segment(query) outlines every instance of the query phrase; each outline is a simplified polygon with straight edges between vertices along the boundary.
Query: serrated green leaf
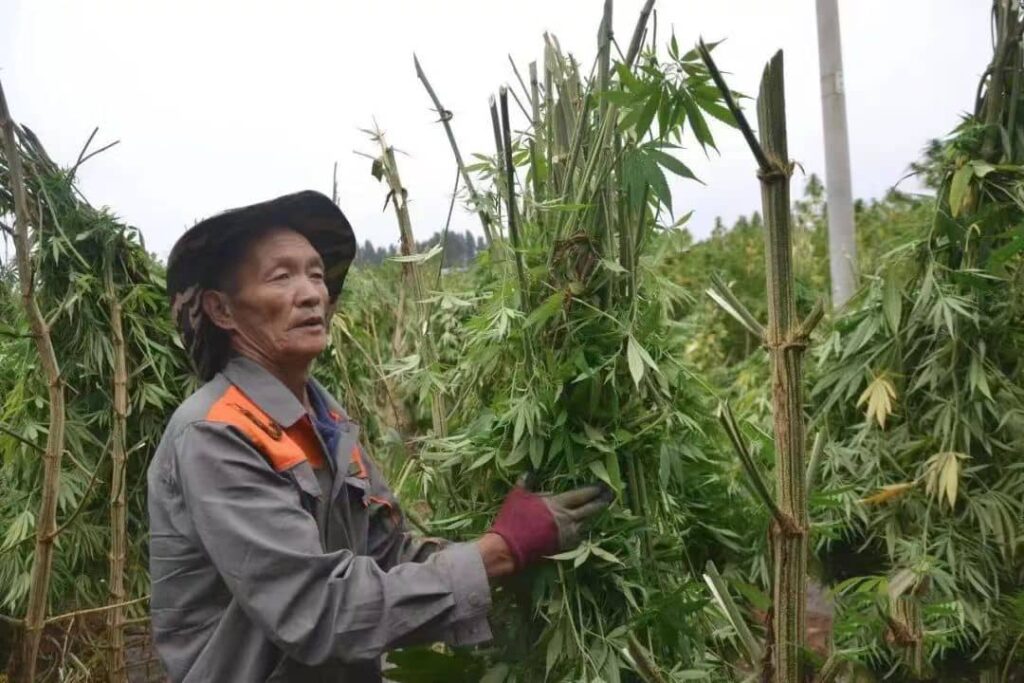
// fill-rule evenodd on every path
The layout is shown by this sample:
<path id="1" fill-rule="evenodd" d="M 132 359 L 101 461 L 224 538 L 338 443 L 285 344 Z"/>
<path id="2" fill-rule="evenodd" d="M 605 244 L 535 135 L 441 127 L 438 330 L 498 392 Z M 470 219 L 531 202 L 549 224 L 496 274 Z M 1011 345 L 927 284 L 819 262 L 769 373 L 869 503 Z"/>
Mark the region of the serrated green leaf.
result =
<path id="1" fill-rule="evenodd" d="M 718 102 L 707 98 L 700 98 L 696 101 L 702 109 L 716 119 L 732 127 L 736 127 L 736 121 L 732 113 L 727 107 L 722 105 Z"/>
<path id="2" fill-rule="evenodd" d="M 659 457 L 659 484 L 663 490 L 667 488 L 670 482 L 671 475 L 672 455 L 669 449 L 663 444 L 660 450 Z"/>
<path id="3" fill-rule="evenodd" d="M 660 105 L 661 97 L 661 93 L 660 89 L 653 90 L 641 111 L 634 128 L 638 139 L 642 139 L 650 130 L 651 125 Z"/>
<path id="4" fill-rule="evenodd" d="M 706 148 L 708 146 L 715 148 L 713 137 L 701 112 L 691 96 L 688 94 L 684 94 L 682 101 L 686 111 L 690 126 L 701 146 Z"/>
<path id="5" fill-rule="evenodd" d="M 505 466 L 510 467 L 516 465 L 526 457 L 529 450 L 525 442 L 520 442 L 502 462 Z"/>
<path id="6" fill-rule="evenodd" d="M 690 179 L 697 180 L 696 176 L 693 173 L 684 163 L 677 158 L 659 149 L 649 148 L 646 153 L 662 167 L 679 176 Z"/>
<path id="7" fill-rule="evenodd" d="M 890 329 L 893 334 L 898 333 L 902 312 L 902 293 L 899 285 L 892 277 L 886 280 L 883 292 L 883 311 Z"/>
<path id="8" fill-rule="evenodd" d="M 628 272 L 623 266 L 616 261 L 608 258 L 603 258 L 599 261 L 603 267 L 613 273 L 618 274 L 623 274 Z"/>
<path id="9" fill-rule="evenodd" d="M 949 202 L 951 214 L 954 218 L 958 216 L 962 208 L 962 205 L 968 189 L 970 180 L 974 172 L 974 168 L 970 164 L 966 164 L 957 170 L 954 174 L 950 184 L 949 197 Z"/>
<path id="10" fill-rule="evenodd" d="M 530 328 L 540 326 L 552 317 L 562 308 L 565 298 L 565 294 L 564 290 L 560 290 L 549 296 L 540 306 L 533 310 L 527 318 L 524 324 L 525 328 Z"/>
<path id="11" fill-rule="evenodd" d="M 468 469 L 468 472 L 479 468 L 491 461 L 494 457 L 494 452 L 490 451 L 480 456 L 472 463 Z"/>
<path id="12" fill-rule="evenodd" d="M 443 248 L 439 243 L 426 252 L 407 255 L 388 257 L 390 261 L 401 263 L 410 263 L 421 264 L 426 262 L 433 258 L 442 252 Z"/>
<path id="13" fill-rule="evenodd" d="M 627 359 L 629 371 L 635 385 L 638 387 L 643 378 L 645 370 L 645 364 L 641 354 L 642 349 L 639 344 L 632 335 L 629 335 L 627 342 Z"/>
<path id="14" fill-rule="evenodd" d="M 584 423 L 583 425 L 586 438 L 590 441 L 596 443 L 602 443 L 605 441 L 605 437 L 604 433 L 588 423 Z"/>
<path id="15" fill-rule="evenodd" d="M 991 172 L 997 169 L 995 166 L 986 162 L 979 160 L 974 160 L 970 163 L 974 170 L 974 175 L 979 178 L 983 178 Z"/>
<path id="16" fill-rule="evenodd" d="M 535 470 L 540 469 L 544 460 L 544 441 L 538 437 L 534 437 L 530 439 L 530 448 L 529 452 L 531 464 Z"/>
<path id="17" fill-rule="evenodd" d="M 555 628 L 553 634 L 547 645 L 545 658 L 546 662 L 546 674 L 550 674 L 553 667 L 561 655 L 563 646 L 562 628 Z"/>
<path id="18" fill-rule="evenodd" d="M 586 545 L 581 545 L 573 549 L 554 555 L 547 556 L 547 559 L 562 561 L 573 560 L 586 551 Z"/>
<path id="19" fill-rule="evenodd" d="M 596 556 L 604 560 L 614 564 L 623 565 L 623 562 L 613 554 L 596 545 L 590 547 L 591 552 Z"/>
<path id="20" fill-rule="evenodd" d="M 614 488 L 614 485 L 604 463 L 597 460 L 595 460 L 588 463 L 588 467 L 595 476 L 603 482 Z"/>
<path id="21" fill-rule="evenodd" d="M 611 486 L 617 493 L 621 493 L 624 487 L 618 460 L 618 453 L 614 450 L 609 450 L 605 455 L 605 468 L 609 476 Z"/>
<path id="22" fill-rule="evenodd" d="M 649 159 L 644 167 L 645 172 L 644 176 L 654 196 L 672 213 L 672 198 L 670 189 L 666 178 L 660 166 L 652 160 Z"/>

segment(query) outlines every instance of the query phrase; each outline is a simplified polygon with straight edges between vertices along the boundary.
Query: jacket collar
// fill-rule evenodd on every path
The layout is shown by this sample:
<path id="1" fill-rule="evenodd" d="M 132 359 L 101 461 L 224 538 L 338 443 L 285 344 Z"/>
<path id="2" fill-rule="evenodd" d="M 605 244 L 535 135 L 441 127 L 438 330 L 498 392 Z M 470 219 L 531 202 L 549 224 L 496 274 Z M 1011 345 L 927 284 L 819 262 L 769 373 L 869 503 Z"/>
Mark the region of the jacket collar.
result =
<path id="1" fill-rule="evenodd" d="M 347 413 L 341 405 L 326 388 L 316 379 L 311 377 L 308 383 L 318 391 L 325 404 L 328 409 L 338 421 L 345 422 L 349 422 L 349 417 Z"/>
<path id="2" fill-rule="evenodd" d="M 305 407 L 284 384 L 256 362 L 244 357 L 235 355 L 229 360 L 222 373 L 227 379 L 260 408 L 275 422 L 284 428 L 290 427 L 306 415 Z"/>

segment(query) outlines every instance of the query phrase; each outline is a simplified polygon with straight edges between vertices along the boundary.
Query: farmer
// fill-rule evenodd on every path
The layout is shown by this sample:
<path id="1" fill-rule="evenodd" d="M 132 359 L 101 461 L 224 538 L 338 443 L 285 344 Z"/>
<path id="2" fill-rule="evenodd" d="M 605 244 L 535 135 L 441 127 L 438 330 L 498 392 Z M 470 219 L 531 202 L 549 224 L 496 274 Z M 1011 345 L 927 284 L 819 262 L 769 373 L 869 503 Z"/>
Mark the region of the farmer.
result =
<path id="1" fill-rule="evenodd" d="M 306 191 L 220 214 L 195 225 L 174 245 L 168 262 L 167 283 L 175 319 L 202 385 L 174 412 L 148 471 L 152 626 L 156 647 L 173 681 L 205 682 L 294 681 L 369 682 L 381 680 L 380 656 L 391 648 L 438 641 L 467 646 L 488 640 L 489 582 L 577 544 L 581 523 L 607 506 L 610 497 L 596 485 L 558 495 L 539 495 L 517 486 L 506 498 L 489 532 L 472 542 L 451 543 L 410 533 L 400 506 L 374 462 L 359 444 L 359 430 L 332 395 L 310 377 L 311 365 L 328 343 L 328 325 L 356 249 L 353 231 L 340 210 L 323 194 Z"/>

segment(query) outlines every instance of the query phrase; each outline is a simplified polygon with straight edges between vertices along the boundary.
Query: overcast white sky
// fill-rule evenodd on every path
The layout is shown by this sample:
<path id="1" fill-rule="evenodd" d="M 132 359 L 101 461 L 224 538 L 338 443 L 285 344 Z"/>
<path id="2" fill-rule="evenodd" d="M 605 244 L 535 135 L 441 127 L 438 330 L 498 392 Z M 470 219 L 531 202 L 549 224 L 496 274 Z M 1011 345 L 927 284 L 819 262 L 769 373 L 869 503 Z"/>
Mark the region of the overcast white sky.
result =
<path id="1" fill-rule="evenodd" d="M 463 153 L 493 150 L 487 98 L 513 77 L 507 58 L 510 53 L 522 67 L 542 55 L 542 32 L 550 31 L 587 65 L 593 56 L 602 0 L 293 1 L 0 0 L 0 73 L 14 117 L 34 129 L 57 160 L 70 165 L 93 126 L 100 126 L 99 144 L 120 138 L 122 144 L 90 161 L 81 173 L 85 194 L 142 229 L 150 250 L 165 256 L 176 237 L 197 220 L 224 209 L 311 187 L 330 193 L 332 165 L 338 160 L 341 203 L 361 239 L 383 244 L 397 241 L 393 216 L 381 212 L 386 190 L 369 175 L 369 161 L 352 152 L 374 148 L 360 129 L 377 120 L 394 146 L 409 154 L 398 161 L 409 191 L 415 231 L 422 238 L 443 227 L 454 176 L 452 153 L 412 67 L 415 50 L 446 107 L 454 112 L 453 124 Z M 971 104 L 977 81 L 990 56 L 987 0 L 839 0 L 855 197 L 876 197 L 900 179 L 927 139 L 947 133 Z M 791 155 L 809 172 L 824 174 L 814 0 L 661 0 L 658 4 L 658 40 L 663 48 L 673 27 L 681 45 L 726 38 L 715 54 L 733 88 L 754 95 L 763 64 L 778 47 L 785 50 Z M 677 183 L 674 188 L 676 211 L 696 210 L 690 228 L 701 237 L 719 214 L 729 220 L 760 207 L 753 163 L 739 133 L 717 127 L 720 154 L 706 159 L 694 142 L 682 157 L 708 185 Z M 613 25 L 624 50 L 642 0 L 617 0 Z M 475 216 L 458 211 L 452 229 L 479 229 Z"/>

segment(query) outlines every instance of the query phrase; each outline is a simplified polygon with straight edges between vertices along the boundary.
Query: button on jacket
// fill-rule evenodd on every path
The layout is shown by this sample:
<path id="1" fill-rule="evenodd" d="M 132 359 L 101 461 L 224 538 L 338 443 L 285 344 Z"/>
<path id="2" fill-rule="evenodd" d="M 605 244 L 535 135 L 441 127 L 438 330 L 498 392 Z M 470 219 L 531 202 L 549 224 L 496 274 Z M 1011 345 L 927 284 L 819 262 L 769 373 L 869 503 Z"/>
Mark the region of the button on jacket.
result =
<path id="1" fill-rule="evenodd" d="M 439 641 L 468 646 L 491 638 L 486 616 L 491 596 L 481 557 L 473 544 L 451 544 L 410 534 L 399 505 L 372 460 L 360 449 L 357 425 L 348 421 L 339 405 L 315 381 L 310 384 L 337 427 L 330 453 L 302 404 L 284 385 L 254 362 L 238 357 L 181 405 L 169 423 L 148 471 L 152 626 L 156 647 L 173 681 L 202 682 L 288 681 L 345 683 L 381 681 L 379 657 L 390 648 Z"/>

